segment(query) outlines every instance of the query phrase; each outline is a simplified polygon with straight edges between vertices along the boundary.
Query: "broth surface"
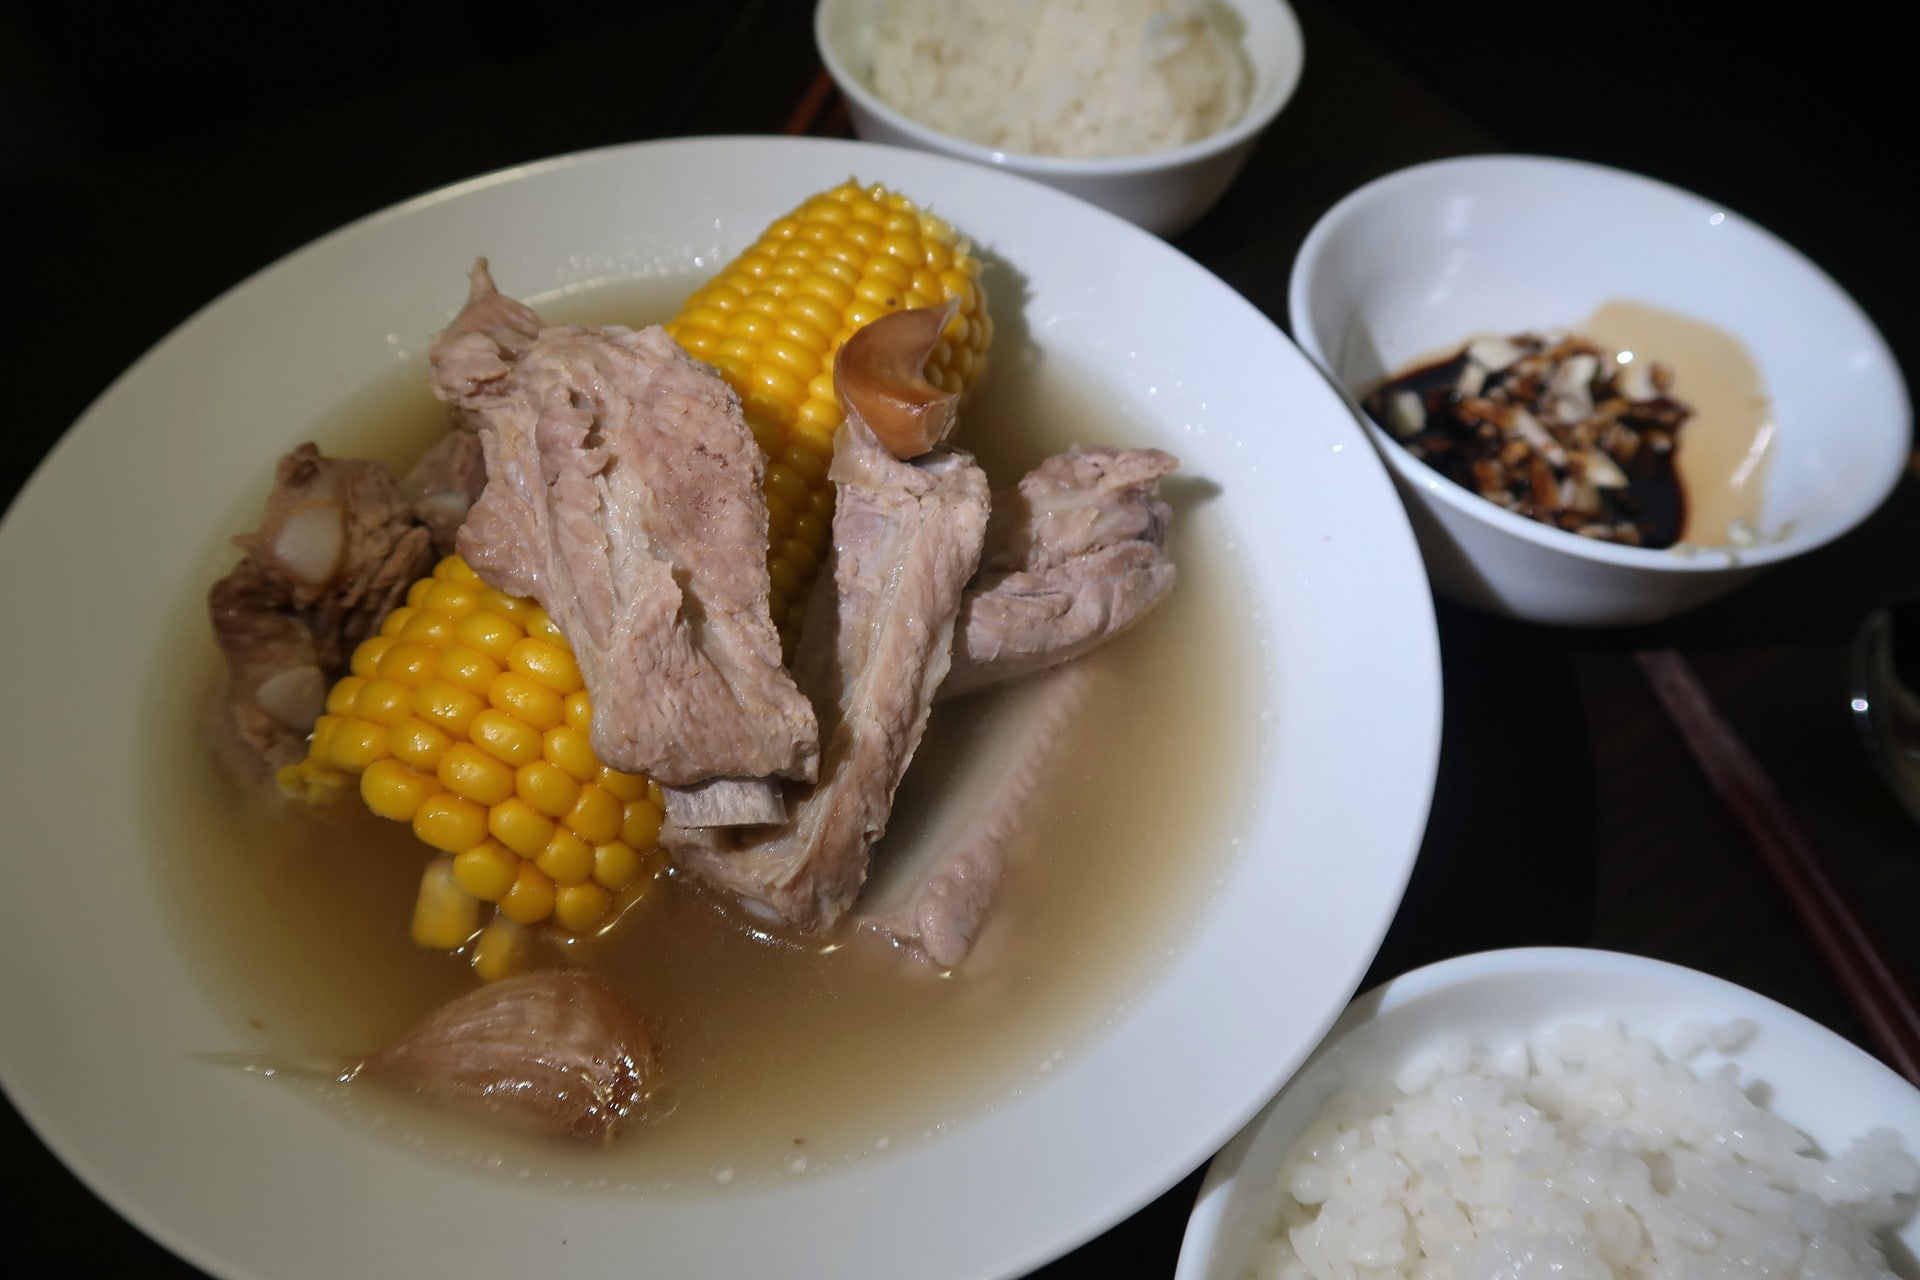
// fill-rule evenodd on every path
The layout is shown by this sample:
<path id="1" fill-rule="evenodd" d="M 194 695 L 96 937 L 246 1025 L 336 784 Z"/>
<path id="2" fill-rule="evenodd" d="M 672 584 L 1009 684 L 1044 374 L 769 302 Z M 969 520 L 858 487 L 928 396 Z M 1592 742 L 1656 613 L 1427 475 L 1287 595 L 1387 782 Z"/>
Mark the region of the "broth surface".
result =
<path id="1" fill-rule="evenodd" d="M 660 1043 L 675 1109 L 656 1124 L 630 1127 L 613 1150 L 573 1151 L 519 1140 L 360 1085 L 325 1089 L 351 1114 L 408 1141 L 479 1166 L 585 1185 L 698 1189 L 785 1176 L 915 1142 L 1016 1092 L 1082 1046 L 1145 985 L 1201 914 L 1249 812 L 1270 689 L 1225 525 L 1197 477 L 1181 472 L 1165 488 L 1176 513 L 1170 545 L 1181 575 L 1172 597 L 1138 629 L 1087 660 L 1092 690 L 1058 746 L 973 958 L 942 977 L 871 936 L 844 931 L 808 949 L 756 939 L 707 894 L 667 879 L 608 935 L 575 950 L 647 1015 Z M 435 1006 L 476 983 L 463 958 L 414 948 L 408 934 L 414 891 L 430 853 L 405 826 L 367 816 L 354 801 L 316 815 L 229 782 L 207 751 L 163 758 L 149 785 L 159 884 L 195 970 L 233 1016 L 234 1042 L 207 1051 L 255 1051 L 300 1062 L 349 1061 L 399 1035 Z M 1071 443 L 1143 443 L 1089 376 L 1004 345 L 953 442 L 976 452 L 997 489 Z M 876 858 L 876 882 L 916 848 L 916 835 L 966 820 L 1035 685 L 1027 683 L 938 706 Z M 424 360 L 310 427 L 327 452 L 409 460 L 442 429 L 442 408 L 425 389 Z M 183 675 L 160 692 L 153 731 L 164 741 L 205 720 L 221 671 L 194 582 L 169 640 Z M 534 301 L 549 322 L 637 323 L 669 312 L 686 282 L 657 281 Z M 253 516 L 209 534 L 214 573 L 231 562 L 218 547 Z"/>

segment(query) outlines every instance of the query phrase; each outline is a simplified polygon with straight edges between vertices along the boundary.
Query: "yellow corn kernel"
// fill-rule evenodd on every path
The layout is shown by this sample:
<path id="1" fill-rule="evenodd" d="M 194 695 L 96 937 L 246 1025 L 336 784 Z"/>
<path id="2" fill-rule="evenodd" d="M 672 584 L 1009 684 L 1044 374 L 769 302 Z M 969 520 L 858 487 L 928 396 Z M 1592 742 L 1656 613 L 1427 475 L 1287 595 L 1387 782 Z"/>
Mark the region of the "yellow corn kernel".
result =
<path id="1" fill-rule="evenodd" d="M 441 788 L 433 777 L 418 772 L 395 758 L 387 758 L 372 762 L 361 775 L 360 790 L 363 801 L 371 813 L 395 821 L 411 821 L 424 802 Z"/>
<path id="2" fill-rule="evenodd" d="M 576 799 L 564 816 L 564 824 L 592 845 L 615 840 L 623 831 L 624 811 L 620 801 L 599 786 L 590 784 L 579 787 Z"/>
<path id="3" fill-rule="evenodd" d="M 524 632 L 524 622 L 540 607 L 532 600 L 508 595 L 482 583 L 477 588 L 484 608 L 518 627 Z"/>
<path id="4" fill-rule="evenodd" d="M 471 964 L 477 975 L 487 982 L 498 981 L 523 970 L 530 959 L 531 939 L 525 927 L 509 919 L 497 915 L 480 932 L 471 950 Z"/>
<path id="5" fill-rule="evenodd" d="M 382 620 L 380 634 L 396 640 L 416 611 L 411 605 L 404 605 L 396 608 Z"/>
<path id="6" fill-rule="evenodd" d="M 336 771 L 332 761 L 332 739 L 340 724 L 346 717 L 341 715 L 323 714 L 316 720 L 309 743 L 308 761 L 322 767 L 328 771 Z"/>
<path id="7" fill-rule="evenodd" d="M 647 781 L 645 777 L 621 772 L 602 766 L 597 779 L 597 786 L 623 803 L 640 799 L 648 795 Z"/>
<path id="8" fill-rule="evenodd" d="M 432 677 L 424 680 L 414 692 L 412 710 L 416 716 L 457 738 L 467 734 L 471 721 L 487 705 L 479 695 L 443 679 Z"/>
<path id="9" fill-rule="evenodd" d="M 562 698 L 584 687 L 581 673 L 572 655 L 547 642 L 529 636 L 514 645 L 508 657 L 511 669 L 539 683 Z"/>
<path id="10" fill-rule="evenodd" d="M 419 642 L 438 648 L 444 646 L 451 638 L 455 624 L 453 619 L 423 608 L 416 611 L 399 633 L 401 639 Z"/>
<path id="11" fill-rule="evenodd" d="M 438 678 L 484 698 L 493 678 L 501 672 L 501 666 L 487 655 L 472 647 L 461 644 L 456 644 L 444 649 L 435 666 L 435 674 Z"/>
<path id="12" fill-rule="evenodd" d="M 469 742 L 460 742 L 450 747 L 442 756 L 437 771 L 438 781 L 450 791 L 483 806 L 494 806 L 514 794 L 515 778 L 513 769 Z"/>
<path id="13" fill-rule="evenodd" d="M 517 672 L 506 671 L 494 679 L 489 688 L 488 699 L 492 706 L 514 716 L 542 732 L 562 723 L 565 718 L 565 703 L 563 698 L 537 681 Z"/>
<path id="14" fill-rule="evenodd" d="M 516 768 L 540 758 L 544 747 L 543 738 L 539 731 L 509 713 L 492 707 L 477 714 L 469 725 L 469 733 L 475 744 L 499 760 Z"/>
<path id="15" fill-rule="evenodd" d="M 535 858 L 546 846 L 553 836 L 556 824 L 517 796 L 512 796 L 494 805 L 485 815 L 485 829 L 503 844 L 524 858 Z"/>
<path id="16" fill-rule="evenodd" d="M 326 713 L 336 716 L 355 714 L 354 705 L 358 693 L 368 682 L 367 678 L 356 675 L 348 675 L 337 682 L 329 692 L 325 706 Z"/>
<path id="17" fill-rule="evenodd" d="M 376 678 L 361 683 L 349 714 L 364 720 L 390 727 L 410 714 L 413 692 L 408 686 L 389 680 Z"/>
<path id="18" fill-rule="evenodd" d="M 434 648 L 419 641 L 397 640 L 381 656 L 376 666 L 377 673 L 381 678 L 414 688 L 431 675 L 436 658 Z"/>
<path id="19" fill-rule="evenodd" d="M 419 601 L 412 600 L 410 591 L 409 603 L 445 616 L 452 621 L 456 621 L 482 606 L 480 590 L 472 584 L 444 581 L 437 579 L 422 579 L 430 585 Z"/>
<path id="20" fill-rule="evenodd" d="M 467 893 L 480 901 L 497 902 L 511 888 L 518 874 L 521 859 L 495 841 L 489 839 L 455 857 L 453 861 L 453 873 L 456 880 Z"/>
<path id="21" fill-rule="evenodd" d="M 329 735 L 329 759 L 334 766 L 349 773 L 359 774 L 375 761 L 387 755 L 389 736 L 386 726 L 355 718 L 341 718 Z"/>
<path id="22" fill-rule="evenodd" d="M 394 757 L 417 770 L 428 772 L 436 770 L 441 756 L 453 741 L 446 732 L 415 717 L 407 717 L 389 729 L 389 749 Z"/>
<path id="23" fill-rule="evenodd" d="M 566 815 L 578 797 L 580 786 L 559 767 L 541 759 L 518 769 L 514 789 L 521 798 L 545 816 L 557 819 Z"/>
<path id="24" fill-rule="evenodd" d="M 575 933 L 585 933 L 597 927 L 606 916 L 612 901 L 610 894 L 591 880 L 557 887 L 552 910 L 555 918 L 566 928 Z"/>
<path id="25" fill-rule="evenodd" d="M 449 853 L 461 853 L 476 846 L 486 838 L 489 827 L 489 811 L 480 805 L 459 796 L 443 791 L 429 797 L 413 816 L 412 825 L 415 834 L 428 845 Z"/>
<path id="26" fill-rule="evenodd" d="M 460 583 L 476 587 L 481 584 L 477 573 L 458 555 L 450 554 L 437 563 L 431 575 L 437 580 Z"/>
<path id="27" fill-rule="evenodd" d="M 463 617 L 455 626 L 454 636 L 460 642 L 480 651 L 504 666 L 514 645 L 524 638 L 523 630 L 509 619 L 488 609 Z"/>
<path id="28" fill-rule="evenodd" d="M 405 595 L 405 605 L 411 609 L 417 609 L 422 606 L 435 584 L 431 577 L 417 580 L 410 585 Z"/>
<path id="29" fill-rule="evenodd" d="M 397 641 L 383 635 L 376 635 L 362 642 L 356 649 L 350 663 L 352 675 L 365 679 L 374 677 L 377 673 L 379 662 Z"/>
<path id="30" fill-rule="evenodd" d="M 637 800 L 627 804 L 624 808 L 621 839 L 636 850 L 647 850 L 657 845 L 663 811 L 650 800 Z"/>
<path id="31" fill-rule="evenodd" d="M 555 898 L 555 884 L 531 862 L 521 861 L 513 884 L 499 900 L 498 907 L 500 914 L 508 919 L 524 925 L 532 925 L 544 920 L 553 910 Z"/>
<path id="32" fill-rule="evenodd" d="M 454 878 L 451 858 L 438 858 L 429 863 L 423 874 L 415 906 L 411 932 L 416 945 L 452 951 L 460 947 L 479 929 L 480 903 L 461 888 Z"/>
<path id="33" fill-rule="evenodd" d="M 584 734 L 590 733 L 592 712 L 589 698 L 584 689 L 566 696 L 564 706 L 564 720 L 566 724 Z"/>
<path id="34" fill-rule="evenodd" d="M 563 828 L 556 830 L 547 845 L 534 860 L 536 866 L 552 880 L 561 885 L 576 884 L 590 877 L 594 868 L 594 853 L 592 845 L 570 830 Z"/>
<path id="35" fill-rule="evenodd" d="M 630 846 L 623 842 L 612 841 L 595 846 L 593 853 L 593 880 L 614 893 L 624 889 L 638 877 L 642 863 L 640 855 Z"/>
<path id="36" fill-rule="evenodd" d="M 598 777 L 601 767 L 587 736 L 579 731 L 563 724 L 547 731 L 543 737 L 541 754 L 547 760 L 563 770 L 576 781 L 583 784 L 593 782 Z"/>

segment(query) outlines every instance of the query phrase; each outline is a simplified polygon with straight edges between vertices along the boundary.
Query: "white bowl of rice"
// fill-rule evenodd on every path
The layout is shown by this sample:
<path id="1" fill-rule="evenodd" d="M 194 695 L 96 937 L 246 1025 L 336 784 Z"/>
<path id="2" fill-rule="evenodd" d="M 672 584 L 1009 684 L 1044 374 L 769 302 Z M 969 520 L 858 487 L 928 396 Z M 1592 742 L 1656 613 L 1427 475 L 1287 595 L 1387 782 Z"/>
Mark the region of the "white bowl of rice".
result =
<path id="1" fill-rule="evenodd" d="M 862 139 L 932 151 L 1022 174 L 1087 200 L 1165 237 L 1179 233 L 1210 209 L 1238 175 L 1253 145 L 1290 98 L 1300 78 L 1304 53 L 1298 21 L 1282 0 L 909 0 L 819 0 L 814 36 L 821 58 L 848 103 L 854 130 Z"/>
<path id="2" fill-rule="evenodd" d="M 1432 1280 L 1599 1280 L 1604 1277 L 1916 1276 L 1920 1241 L 1920 1091 L 1851 1043 L 1782 1005 L 1724 981 L 1661 962 L 1592 950 L 1526 949 L 1459 957 L 1398 978 L 1356 999 L 1296 1077 L 1211 1164 L 1186 1234 L 1176 1280 L 1382 1280 L 1403 1276 Z"/>

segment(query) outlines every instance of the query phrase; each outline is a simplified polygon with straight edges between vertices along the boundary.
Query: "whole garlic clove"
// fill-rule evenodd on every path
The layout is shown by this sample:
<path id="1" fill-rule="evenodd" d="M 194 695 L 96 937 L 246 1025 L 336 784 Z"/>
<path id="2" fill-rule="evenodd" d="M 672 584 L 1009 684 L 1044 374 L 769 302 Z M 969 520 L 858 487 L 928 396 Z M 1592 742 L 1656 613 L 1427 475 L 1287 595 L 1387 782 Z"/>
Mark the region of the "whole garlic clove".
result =
<path id="1" fill-rule="evenodd" d="M 601 982 L 577 970 L 544 970 L 510 977 L 465 994 L 438 1009 L 400 1039 L 366 1058 L 352 1073 L 405 1086 L 433 1100 L 467 1106 L 525 1131 L 578 1140 L 610 1140 L 655 1083 L 659 1065 L 649 1036 L 629 1007 Z"/>

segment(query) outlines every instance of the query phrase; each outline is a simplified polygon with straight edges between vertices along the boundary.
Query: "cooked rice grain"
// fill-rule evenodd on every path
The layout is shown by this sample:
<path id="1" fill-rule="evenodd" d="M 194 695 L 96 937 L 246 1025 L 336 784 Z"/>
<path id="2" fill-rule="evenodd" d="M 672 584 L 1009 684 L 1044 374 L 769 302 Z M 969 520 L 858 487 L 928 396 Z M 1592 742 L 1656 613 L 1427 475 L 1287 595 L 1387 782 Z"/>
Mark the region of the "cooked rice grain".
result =
<path id="1" fill-rule="evenodd" d="M 888 0 L 875 27 L 872 49 L 872 86 L 881 100 L 934 129 L 996 149 L 1039 155 L 1089 158 L 1133 155 L 1179 146 L 1223 130 L 1245 113 L 1253 77 L 1241 44 L 1239 18 L 1213 0 Z"/>
<path id="2" fill-rule="evenodd" d="M 1893 1277 L 1875 1237 L 1914 1214 L 1920 1169 L 1890 1129 L 1868 1132 L 1836 1158 L 1824 1158 L 1803 1135 L 1743 1092 L 1731 1063 L 1702 1077 L 1646 1039 L 1612 1025 L 1562 1027 L 1530 1041 L 1476 1046 L 1460 1035 L 1430 1044 L 1401 1064 L 1391 1088 L 1333 1098 L 1297 1142 L 1277 1180 L 1280 1211 L 1247 1274 L 1284 1280 L 1358 1280 L 1402 1276 L 1431 1280 L 1601 1280 L 1608 1277 L 1731 1277 Z M 1684 1028 L 1677 1047 L 1736 1046 L 1751 1034 L 1751 1024 Z"/>

